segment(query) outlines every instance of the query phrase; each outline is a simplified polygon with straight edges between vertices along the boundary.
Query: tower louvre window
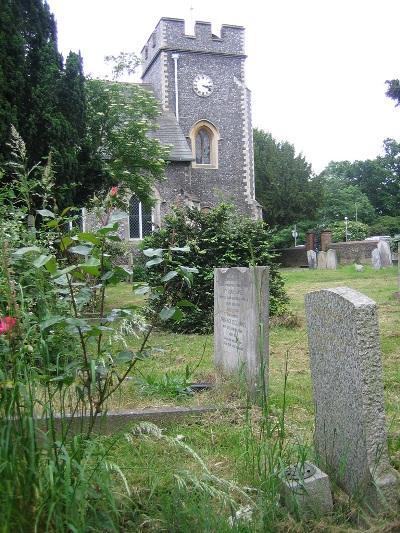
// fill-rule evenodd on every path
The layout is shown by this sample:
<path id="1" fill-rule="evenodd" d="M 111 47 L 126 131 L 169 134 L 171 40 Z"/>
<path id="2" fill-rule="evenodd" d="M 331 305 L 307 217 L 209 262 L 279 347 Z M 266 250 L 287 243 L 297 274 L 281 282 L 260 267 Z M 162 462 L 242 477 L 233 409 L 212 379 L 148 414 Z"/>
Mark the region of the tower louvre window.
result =
<path id="1" fill-rule="evenodd" d="M 151 208 L 147 208 L 140 202 L 136 196 L 132 196 L 129 203 L 129 235 L 130 239 L 143 239 L 143 237 L 152 233 L 153 226 L 152 221 L 152 212 Z"/>

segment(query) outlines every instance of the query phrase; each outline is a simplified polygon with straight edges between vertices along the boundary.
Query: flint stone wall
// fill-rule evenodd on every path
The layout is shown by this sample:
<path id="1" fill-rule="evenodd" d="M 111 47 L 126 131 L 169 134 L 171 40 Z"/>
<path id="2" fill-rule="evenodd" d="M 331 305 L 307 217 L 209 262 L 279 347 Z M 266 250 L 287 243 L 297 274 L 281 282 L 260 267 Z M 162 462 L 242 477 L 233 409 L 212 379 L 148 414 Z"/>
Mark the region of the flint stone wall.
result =
<path id="1" fill-rule="evenodd" d="M 263 373 L 267 387 L 268 377 L 268 301 L 269 271 L 268 267 L 255 267 L 251 268 L 236 267 L 232 268 L 218 268 L 214 270 L 214 355 L 215 365 L 224 373 L 244 372 L 250 392 L 254 395 L 261 389 Z"/>
<path id="2" fill-rule="evenodd" d="M 376 248 L 378 244 L 378 241 L 367 240 L 363 241 L 355 241 L 331 243 L 328 248 L 335 250 L 337 254 L 339 264 L 351 264 L 355 262 L 363 264 L 371 264 L 371 258 L 372 250 Z"/>
<path id="3" fill-rule="evenodd" d="M 315 408 L 315 447 L 321 463 L 344 490 L 350 494 L 363 497 L 368 504 L 376 509 L 383 507 L 383 500 L 393 505 L 398 497 L 398 475 L 390 465 L 388 456 L 383 392 L 382 369 L 376 304 L 373 300 L 349 288 L 341 287 L 333 289 L 325 289 L 307 294 L 305 299 Z"/>

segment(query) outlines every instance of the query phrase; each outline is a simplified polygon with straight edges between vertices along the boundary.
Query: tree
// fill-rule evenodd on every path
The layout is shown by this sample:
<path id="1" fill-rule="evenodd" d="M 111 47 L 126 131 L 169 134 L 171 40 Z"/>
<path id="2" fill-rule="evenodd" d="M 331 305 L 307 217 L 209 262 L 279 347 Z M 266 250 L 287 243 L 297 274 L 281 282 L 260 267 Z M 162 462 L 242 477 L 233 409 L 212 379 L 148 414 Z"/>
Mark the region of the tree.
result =
<path id="1" fill-rule="evenodd" d="M 325 224 L 339 220 L 343 220 L 345 216 L 368 224 L 376 218 L 376 214 L 374 209 L 366 194 L 362 192 L 358 185 L 350 185 L 343 179 L 328 175 L 324 177 L 323 184 L 324 188 L 323 203 L 321 207 L 318 211 L 318 218 L 322 220 Z"/>
<path id="2" fill-rule="evenodd" d="M 312 174 L 311 166 L 301 154 L 296 155 L 294 146 L 287 142 L 277 142 L 270 133 L 254 129 L 254 151 L 255 167 L 256 197 L 262 206 L 264 214 L 264 220 L 271 225 L 284 226 L 305 219 L 309 219 L 314 217 L 321 201 L 321 187 L 319 181 Z"/>
<path id="3" fill-rule="evenodd" d="M 151 201 L 153 183 L 164 176 L 165 160 L 170 148 L 162 147 L 158 140 L 151 138 L 148 134 L 155 126 L 155 120 L 159 112 L 158 102 L 151 94 L 139 85 L 99 80 L 87 80 L 86 85 L 87 111 L 87 127 L 85 145 L 87 161 L 92 163 L 85 177 L 86 181 L 85 196 L 98 190 L 100 186 L 118 185 L 126 189 L 130 193 L 134 192 L 142 202 L 148 205 Z"/>

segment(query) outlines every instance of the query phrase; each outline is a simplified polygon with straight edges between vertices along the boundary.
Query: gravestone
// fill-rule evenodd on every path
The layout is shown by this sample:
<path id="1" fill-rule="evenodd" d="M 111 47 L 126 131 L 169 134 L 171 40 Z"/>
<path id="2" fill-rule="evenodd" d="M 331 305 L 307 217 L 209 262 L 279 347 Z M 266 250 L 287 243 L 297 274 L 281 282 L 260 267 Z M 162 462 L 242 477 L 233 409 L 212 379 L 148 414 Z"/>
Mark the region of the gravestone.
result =
<path id="1" fill-rule="evenodd" d="M 308 249 L 307 254 L 308 265 L 310 269 L 315 269 L 317 266 L 317 255 L 315 251 L 313 250 L 309 250 Z"/>
<path id="2" fill-rule="evenodd" d="M 269 358 L 268 351 L 268 302 L 269 268 L 264 266 L 248 268 L 241 267 L 227 268 L 218 268 L 214 270 L 214 359 L 216 367 L 224 373 L 244 373 L 251 394 L 255 396 L 261 389 L 264 380 L 267 387 Z"/>
<path id="3" fill-rule="evenodd" d="M 321 251 L 317 253 L 317 268 L 320 269 L 326 269 L 326 264 L 327 260 L 326 253 L 327 252 Z"/>
<path id="4" fill-rule="evenodd" d="M 321 465 L 345 491 L 354 496 L 362 498 L 365 504 L 376 511 L 385 508 L 385 504 L 395 505 L 398 495 L 398 475 L 389 462 L 387 447 L 380 346 L 376 303 L 372 300 L 346 286 L 332 289 L 324 289 L 307 294 L 305 300 L 315 408 L 315 449 Z"/>
<path id="5" fill-rule="evenodd" d="M 378 243 L 378 248 L 380 256 L 381 264 L 382 267 L 387 267 L 392 266 L 391 250 L 388 242 L 384 240 L 380 240 Z"/>
<path id="6" fill-rule="evenodd" d="M 376 248 L 372 250 L 371 260 L 372 266 L 375 269 L 381 269 L 381 259 L 380 254 L 378 248 Z"/>
<path id="7" fill-rule="evenodd" d="M 337 268 L 337 264 L 338 264 L 336 251 L 332 249 L 327 250 L 326 261 L 326 267 L 327 269 L 336 270 Z"/>

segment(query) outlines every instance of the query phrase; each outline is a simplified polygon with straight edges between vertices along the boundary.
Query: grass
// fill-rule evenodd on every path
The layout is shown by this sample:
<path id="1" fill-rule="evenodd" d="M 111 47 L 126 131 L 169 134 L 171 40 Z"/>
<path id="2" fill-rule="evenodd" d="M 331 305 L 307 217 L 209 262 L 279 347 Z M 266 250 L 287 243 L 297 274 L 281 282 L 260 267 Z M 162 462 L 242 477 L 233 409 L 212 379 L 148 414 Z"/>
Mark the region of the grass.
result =
<path id="1" fill-rule="evenodd" d="M 145 394 L 134 380 L 127 382 L 112 406 L 129 408 L 163 405 L 213 405 L 228 406 L 232 409 L 186 419 L 180 422 L 162 424 L 166 437 L 178 437 L 181 441 L 196 450 L 215 477 L 260 489 L 260 479 L 249 466 L 248 433 L 258 426 L 254 423 L 263 415 L 257 407 L 246 411 L 246 401 L 237 379 L 221 379 L 215 373 L 212 359 L 213 349 L 212 336 L 182 335 L 157 331 L 152 337 L 151 345 L 159 350 L 139 364 L 138 371 L 146 378 L 151 377 L 153 386 L 149 394 Z M 295 460 L 300 452 L 312 460 L 313 404 L 304 310 L 304 295 L 310 291 L 328 287 L 347 286 L 359 291 L 375 300 L 378 304 L 384 374 L 384 387 L 390 446 L 393 464 L 400 470 L 400 423 L 399 416 L 400 372 L 398 363 L 400 354 L 400 302 L 392 296 L 397 289 L 397 268 L 392 268 L 376 271 L 368 267 L 358 274 L 351 265 L 332 271 L 324 271 L 301 269 L 284 269 L 282 273 L 290 300 L 290 309 L 298 318 L 299 326 L 294 328 L 274 325 L 270 328 L 270 418 L 272 424 L 278 421 L 284 401 L 285 358 L 288 353 L 288 369 L 285 408 L 286 460 Z M 182 491 L 177 481 L 182 470 L 189 469 L 201 477 L 202 473 L 197 462 L 187 450 L 170 445 L 161 439 L 132 440 L 121 440 L 114 450 L 115 460 L 123 470 L 130 486 L 134 487 L 138 507 L 132 527 L 143 531 L 231 531 L 233 527 L 227 527 L 226 514 L 209 495 L 192 487 Z M 258 503 L 251 526 L 237 525 L 237 531 L 357 531 L 359 527 L 354 519 L 357 515 L 352 503 L 338 492 L 336 496 L 336 513 L 320 521 L 298 522 L 275 510 L 273 517 L 262 515 L 260 509 L 271 509 L 271 501 Z M 195 381 L 209 381 L 218 385 L 213 390 L 190 396 L 183 394 L 174 395 L 163 384 L 166 374 L 171 377 L 170 382 L 179 385 L 188 368 L 194 371 L 189 378 Z M 123 284 L 111 290 L 107 304 L 112 307 L 141 305 L 141 300 L 131 294 L 129 285 Z M 384 524 L 378 520 L 369 523 L 373 531 L 383 531 Z M 139 340 L 130 339 L 131 348 L 137 347 Z M 389 518 L 385 526 L 391 527 Z M 210 504 L 215 512 L 210 512 Z"/>

